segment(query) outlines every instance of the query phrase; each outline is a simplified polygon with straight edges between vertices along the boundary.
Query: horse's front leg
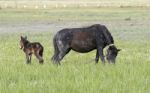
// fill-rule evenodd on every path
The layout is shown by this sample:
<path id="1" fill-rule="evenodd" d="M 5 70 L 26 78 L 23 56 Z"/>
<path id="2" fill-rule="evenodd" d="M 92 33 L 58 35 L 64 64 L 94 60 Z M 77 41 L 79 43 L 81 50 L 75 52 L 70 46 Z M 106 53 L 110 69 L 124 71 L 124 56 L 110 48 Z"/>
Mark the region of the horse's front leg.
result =
<path id="1" fill-rule="evenodd" d="M 101 60 L 103 64 L 105 64 L 105 60 L 103 52 L 103 48 L 102 47 L 98 47 L 98 52 Z"/>
<path id="2" fill-rule="evenodd" d="M 99 53 L 97 49 L 96 54 L 95 63 L 98 63 L 99 59 Z"/>

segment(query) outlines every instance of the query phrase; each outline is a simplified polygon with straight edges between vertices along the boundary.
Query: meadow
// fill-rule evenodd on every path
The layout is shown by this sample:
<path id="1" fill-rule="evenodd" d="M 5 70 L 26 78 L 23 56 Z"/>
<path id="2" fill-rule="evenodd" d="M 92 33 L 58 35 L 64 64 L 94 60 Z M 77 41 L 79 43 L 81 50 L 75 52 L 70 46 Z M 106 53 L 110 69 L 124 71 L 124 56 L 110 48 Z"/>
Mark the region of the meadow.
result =
<path id="1" fill-rule="evenodd" d="M 59 8 L 55 9 L 53 8 L 45 10 L 40 9 L 34 10 L 8 9 L 4 9 L 0 10 L 0 75 L 0 93 L 149 93 L 150 91 L 150 41 L 150 26 L 149 28 L 150 20 L 150 10 L 147 8 Z M 99 64 L 95 64 L 94 60 L 96 51 L 93 51 L 86 54 L 82 54 L 71 51 L 64 59 L 61 66 L 57 66 L 53 64 L 50 59 L 53 54 L 53 50 L 52 39 L 55 33 L 59 30 L 63 28 L 78 27 L 89 26 L 87 25 L 97 24 L 97 23 L 106 25 L 112 34 L 114 38 L 116 46 L 122 50 L 117 57 L 117 61 L 115 65 L 106 63 L 104 66 L 99 60 Z M 19 41 L 21 35 L 28 36 L 29 41 L 39 41 L 44 47 L 44 57 L 45 63 L 42 65 L 39 64 L 37 59 L 33 56 L 31 65 L 27 65 L 25 62 L 25 56 L 22 50 L 20 50 Z"/>

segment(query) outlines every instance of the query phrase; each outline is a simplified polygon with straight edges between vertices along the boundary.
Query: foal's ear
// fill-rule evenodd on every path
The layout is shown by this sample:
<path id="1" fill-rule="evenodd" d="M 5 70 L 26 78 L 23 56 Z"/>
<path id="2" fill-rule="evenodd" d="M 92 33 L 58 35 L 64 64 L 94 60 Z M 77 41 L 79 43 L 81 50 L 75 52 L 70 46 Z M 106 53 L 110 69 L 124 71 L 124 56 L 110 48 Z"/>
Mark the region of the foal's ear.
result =
<path id="1" fill-rule="evenodd" d="M 23 37 L 24 36 L 20 36 L 21 39 L 27 39 L 27 36 Z"/>
<path id="2" fill-rule="evenodd" d="M 27 39 L 27 36 L 25 36 L 24 39 Z"/>
<path id="3" fill-rule="evenodd" d="M 20 36 L 21 39 L 23 39 L 23 36 Z"/>

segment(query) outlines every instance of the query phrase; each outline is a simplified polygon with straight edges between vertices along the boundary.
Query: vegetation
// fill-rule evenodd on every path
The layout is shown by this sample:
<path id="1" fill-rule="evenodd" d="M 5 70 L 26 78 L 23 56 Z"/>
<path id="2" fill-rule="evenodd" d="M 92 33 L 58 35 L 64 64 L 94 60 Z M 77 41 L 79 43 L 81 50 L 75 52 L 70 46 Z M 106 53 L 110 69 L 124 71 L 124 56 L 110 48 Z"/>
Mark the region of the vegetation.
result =
<path id="1" fill-rule="evenodd" d="M 49 60 L 53 54 L 53 49 L 52 40 L 54 33 L 52 28 L 50 31 L 40 32 L 23 32 L 19 31 L 12 33 L 10 28 L 10 33 L 0 32 L 0 42 L 1 40 L 0 49 L 0 93 L 149 93 L 150 91 L 150 52 L 149 48 L 150 44 L 149 40 L 150 40 L 149 34 L 150 34 L 149 22 L 150 16 L 150 9 L 124 8 L 120 9 L 116 8 L 91 8 L 93 9 L 85 8 L 79 8 L 81 9 L 71 8 L 73 9 L 39 10 L 35 11 L 31 10 L 10 10 L 6 9 L 0 11 L 0 24 L 12 24 L 39 22 L 55 22 L 53 23 L 65 22 L 67 26 L 69 23 L 73 21 L 77 24 L 87 22 L 88 24 L 99 23 L 105 24 L 113 35 L 117 46 L 122 49 L 122 50 L 118 56 L 116 65 L 110 64 L 103 65 L 100 61 L 96 66 L 94 62 L 95 55 L 95 51 L 85 54 L 80 54 L 72 51 L 66 56 L 62 62 L 62 66 L 56 66 Z M 42 43 L 45 49 L 44 54 L 45 63 L 42 65 L 39 64 L 35 57 L 33 57 L 32 64 L 30 65 L 25 64 L 25 56 L 23 52 L 19 49 L 19 44 L 20 34 L 27 35 L 30 41 L 38 41 Z"/>

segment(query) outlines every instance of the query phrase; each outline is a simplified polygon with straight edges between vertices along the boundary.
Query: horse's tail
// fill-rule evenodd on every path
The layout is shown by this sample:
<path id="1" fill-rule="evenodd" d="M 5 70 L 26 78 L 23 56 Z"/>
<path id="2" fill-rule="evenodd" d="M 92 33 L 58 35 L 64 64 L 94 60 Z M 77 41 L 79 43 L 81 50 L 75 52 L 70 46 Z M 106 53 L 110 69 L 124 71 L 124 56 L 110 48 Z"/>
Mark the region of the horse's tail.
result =
<path id="1" fill-rule="evenodd" d="M 58 46 L 56 40 L 56 36 L 54 36 L 53 41 L 54 50 L 54 54 L 51 59 L 52 61 L 56 61 L 57 59 L 57 55 L 58 57 L 59 51 Z"/>

